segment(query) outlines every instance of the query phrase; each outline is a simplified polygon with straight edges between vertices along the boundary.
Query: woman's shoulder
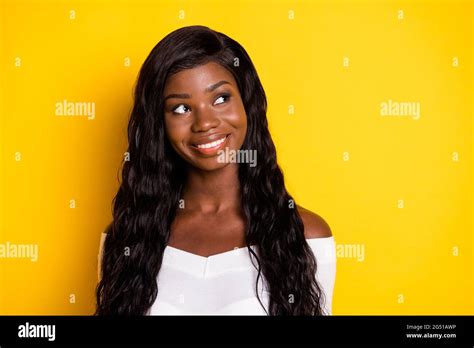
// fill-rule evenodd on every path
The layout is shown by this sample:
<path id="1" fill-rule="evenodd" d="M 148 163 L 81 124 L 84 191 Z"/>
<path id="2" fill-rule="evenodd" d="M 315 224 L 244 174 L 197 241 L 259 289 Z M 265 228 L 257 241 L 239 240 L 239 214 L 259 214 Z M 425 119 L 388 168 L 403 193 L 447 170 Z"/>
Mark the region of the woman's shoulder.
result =
<path id="1" fill-rule="evenodd" d="M 105 231 L 102 232 L 101 235 L 99 243 L 98 262 L 98 279 L 100 280 L 102 276 L 102 266 L 101 268 L 102 263 L 103 253 L 104 243 L 108 233 L 110 231 L 112 224 L 111 222 L 106 228 Z"/>
<path id="2" fill-rule="evenodd" d="M 332 237 L 332 232 L 328 223 L 322 217 L 315 213 L 309 210 L 297 205 L 298 212 L 300 215 L 303 222 L 304 227 L 305 239 L 322 238 Z"/>

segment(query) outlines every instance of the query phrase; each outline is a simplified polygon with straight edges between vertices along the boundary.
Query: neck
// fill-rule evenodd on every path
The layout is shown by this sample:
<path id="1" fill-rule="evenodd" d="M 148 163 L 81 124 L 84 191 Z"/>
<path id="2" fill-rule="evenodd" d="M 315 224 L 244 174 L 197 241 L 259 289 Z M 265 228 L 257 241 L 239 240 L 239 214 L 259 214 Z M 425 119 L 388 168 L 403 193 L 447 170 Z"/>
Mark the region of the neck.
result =
<path id="1" fill-rule="evenodd" d="M 183 196 L 185 209 L 197 210 L 203 213 L 218 213 L 227 210 L 231 208 L 240 207 L 241 203 L 240 196 L 240 182 L 238 176 L 238 164 L 229 164 L 223 168 L 212 171 L 204 171 L 194 168 L 189 168 L 188 174 L 186 180 L 183 191 Z"/>

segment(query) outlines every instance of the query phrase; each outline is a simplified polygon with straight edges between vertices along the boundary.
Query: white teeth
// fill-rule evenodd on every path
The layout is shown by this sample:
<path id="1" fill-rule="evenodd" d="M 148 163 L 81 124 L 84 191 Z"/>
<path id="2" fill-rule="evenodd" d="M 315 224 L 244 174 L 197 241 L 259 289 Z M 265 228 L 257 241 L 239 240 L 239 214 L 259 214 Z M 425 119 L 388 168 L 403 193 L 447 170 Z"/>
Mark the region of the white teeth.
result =
<path id="1" fill-rule="evenodd" d="M 215 147 L 219 145 L 223 142 L 225 141 L 226 137 L 223 138 L 210 143 L 198 145 L 195 145 L 199 148 L 205 148 L 203 149 L 211 148 Z"/>

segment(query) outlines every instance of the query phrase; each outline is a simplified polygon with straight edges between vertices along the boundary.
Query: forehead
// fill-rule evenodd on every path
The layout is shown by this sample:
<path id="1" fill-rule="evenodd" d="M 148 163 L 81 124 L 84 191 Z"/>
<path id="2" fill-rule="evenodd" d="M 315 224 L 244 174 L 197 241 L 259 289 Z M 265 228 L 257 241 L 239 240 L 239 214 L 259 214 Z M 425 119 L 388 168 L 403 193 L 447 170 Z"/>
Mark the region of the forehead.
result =
<path id="1" fill-rule="evenodd" d="M 188 93 L 197 92 L 203 92 L 206 87 L 222 80 L 230 82 L 233 86 L 237 87 L 236 81 L 231 73 L 225 68 L 218 64 L 213 62 L 211 62 L 192 68 L 183 70 L 173 75 L 167 79 L 164 90 L 165 94 L 171 93 L 190 92 Z"/>

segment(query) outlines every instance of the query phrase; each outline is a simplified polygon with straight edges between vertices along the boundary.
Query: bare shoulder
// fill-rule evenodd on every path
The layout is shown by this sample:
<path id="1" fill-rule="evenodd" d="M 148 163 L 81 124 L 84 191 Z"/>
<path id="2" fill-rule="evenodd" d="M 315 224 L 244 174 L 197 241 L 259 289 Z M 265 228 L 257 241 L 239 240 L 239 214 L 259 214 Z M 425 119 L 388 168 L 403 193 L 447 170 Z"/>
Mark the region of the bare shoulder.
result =
<path id="1" fill-rule="evenodd" d="M 111 233 L 112 228 L 113 224 L 111 221 L 106 227 L 104 231 L 103 230 L 102 234 L 106 234 L 106 235 L 110 233 Z"/>
<path id="2" fill-rule="evenodd" d="M 110 223 L 105 229 L 101 234 L 100 237 L 100 252 L 102 251 L 105 240 L 110 233 L 110 232 L 112 228 L 112 223 Z"/>
<path id="3" fill-rule="evenodd" d="M 332 233 L 330 228 L 327 222 L 320 216 L 302 207 L 297 205 L 298 211 L 302 219 L 304 226 L 305 239 L 332 237 Z"/>

